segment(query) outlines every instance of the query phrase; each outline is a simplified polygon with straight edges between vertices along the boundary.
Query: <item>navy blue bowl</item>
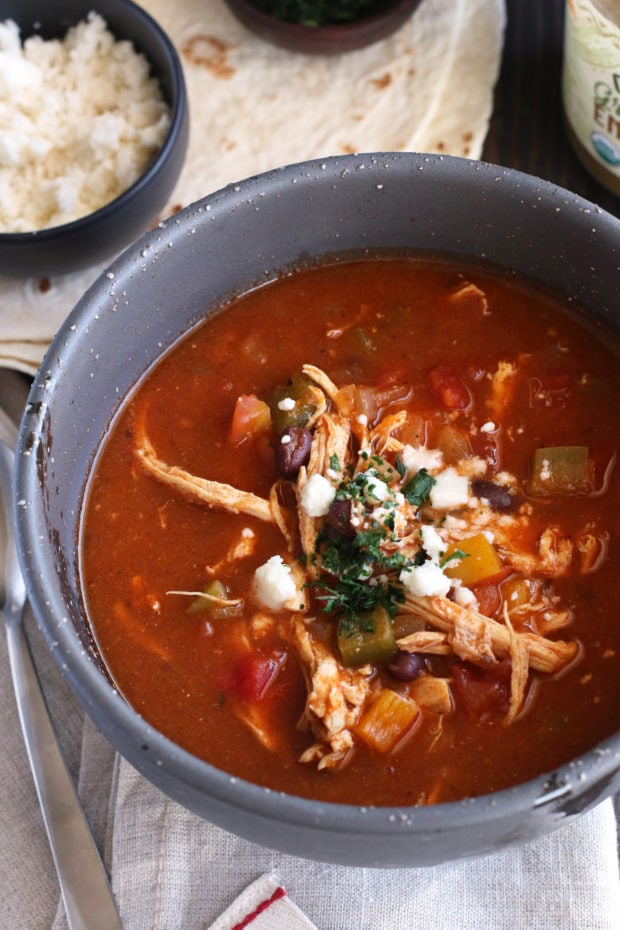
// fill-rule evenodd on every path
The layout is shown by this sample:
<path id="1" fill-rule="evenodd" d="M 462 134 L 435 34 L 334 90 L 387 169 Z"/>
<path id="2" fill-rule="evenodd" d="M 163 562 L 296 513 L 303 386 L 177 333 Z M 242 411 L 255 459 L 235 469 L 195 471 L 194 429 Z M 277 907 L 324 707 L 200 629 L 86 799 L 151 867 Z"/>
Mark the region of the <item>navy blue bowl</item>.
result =
<path id="1" fill-rule="evenodd" d="M 182 168 L 187 147 L 189 128 L 189 116 L 185 83 L 180 60 L 173 43 L 155 20 L 131 0 L 14 0 L 0 0 L 0 22 L 10 18 L 20 26 L 22 39 L 36 33 L 47 39 L 63 37 L 70 27 L 85 19 L 92 9 L 101 15 L 116 38 L 129 40 L 149 61 L 153 74 L 159 81 L 164 98 L 171 109 L 171 125 L 162 147 L 145 173 L 122 194 L 98 210 L 73 222 L 38 231 L 17 233 L 0 233 L 0 274 L 21 277 L 64 274 L 108 259 L 117 254 L 148 229 L 168 200 Z"/>

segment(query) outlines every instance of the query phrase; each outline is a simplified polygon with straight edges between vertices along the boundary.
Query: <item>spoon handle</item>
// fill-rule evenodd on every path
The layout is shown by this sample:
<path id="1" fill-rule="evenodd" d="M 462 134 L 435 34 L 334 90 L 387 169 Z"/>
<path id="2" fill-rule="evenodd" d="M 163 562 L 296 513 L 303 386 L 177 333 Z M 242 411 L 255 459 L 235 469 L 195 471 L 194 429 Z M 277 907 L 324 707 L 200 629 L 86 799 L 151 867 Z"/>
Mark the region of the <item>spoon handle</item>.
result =
<path id="1" fill-rule="evenodd" d="M 57 741 L 22 624 L 8 621 L 7 626 L 8 653 L 21 725 L 63 898 L 69 926 L 73 930 L 123 930 L 104 867 Z"/>
<path id="2" fill-rule="evenodd" d="M 0 437 L 0 497 L 6 527 L 5 574 L 4 585 L 5 603 L 1 612 L 6 624 L 9 662 L 21 726 L 65 907 L 70 930 L 123 930 L 104 867 L 56 736 L 41 687 L 23 625 L 23 610 L 26 599 L 26 589 L 17 556 L 13 529 L 11 492 L 14 452 L 4 440 Z"/>

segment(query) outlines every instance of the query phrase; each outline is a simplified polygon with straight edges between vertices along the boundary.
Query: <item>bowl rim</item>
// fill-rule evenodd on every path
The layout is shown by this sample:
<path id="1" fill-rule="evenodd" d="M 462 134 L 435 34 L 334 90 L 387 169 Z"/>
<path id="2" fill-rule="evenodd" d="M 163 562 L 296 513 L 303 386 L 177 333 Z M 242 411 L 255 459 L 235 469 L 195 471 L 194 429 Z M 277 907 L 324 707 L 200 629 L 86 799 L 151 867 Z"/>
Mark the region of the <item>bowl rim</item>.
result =
<path id="1" fill-rule="evenodd" d="M 113 199 L 97 209 L 72 221 L 38 230 L 19 232 L 0 232 L 0 247 L 11 245 L 43 244 L 87 231 L 127 205 L 147 187 L 167 161 L 175 146 L 177 138 L 183 127 L 188 106 L 186 85 L 181 61 L 174 43 L 160 24 L 151 14 L 132 0 L 123 0 L 123 5 L 130 10 L 137 21 L 141 21 L 151 35 L 155 36 L 165 55 L 170 72 L 170 124 L 164 140 L 148 167 L 132 184 Z M 145 54 L 150 67 L 152 72 L 153 64 Z M 123 39 L 118 36 L 111 30 L 118 41 Z"/>
<path id="2" fill-rule="evenodd" d="M 292 20 L 285 19 L 258 7 L 250 0 L 224 0 L 231 13 L 249 30 L 262 39 L 297 53 L 326 55 L 357 51 L 384 39 L 397 31 L 415 12 L 423 0 L 380 0 L 378 5 L 353 20 L 314 26 Z"/>
<path id="3" fill-rule="evenodd" d="M 582 793 L 620 766 L 620 730 L 569 762 L 520 784 L 488 794 L 427 806 L 371 806 L 319 801 L 269 789 L 230 774 L 184 750 L 153 727 L 120 696 L 89 655 L 84 663 L 85 648 L 68 617 L 61 610 L 52 623 L 42 624 L 38 617 L 55 613 L 41 586 L 47 567 L 35 542 L 33 519 L 20 503 L 31 498 L 31 489 L 37 486 L 36 468 L 31 454 L 32 436 L 41 425 L 36 411 L 34 427 L 27 409 L 38 406 L 47 389 L 46 382 L 60 370 L 57 355 L 68 355 L 64 344 L 75 336 L 76 324 L 86 332 L 99 313 L 97 295 L 106 296 L 111 276 L 122 281 L 153 236 L 148 231 L 102 272 L 60 328 L 35 379 L 18 438 L 16 459 L 31 463 L 15 470 L 14 517 L 17 528 L 19 555 L 34 613 L 52 652 L 88 714 L 95 705 L 103 707 L 109 727 L 107 736 L 121 728 L 131 743 L 156 756 L 159 768 L 188 788 L 206 792 L 209 797 L 228 804 L 234 784 L 234 807 L 277 820 L 326 832 L 395 837 L 422 829 L 441 830 L 444 817 L 455 828 L 472 828 L 484 821 L 504 818 L 508 812 L 547 806 L 565 797 L 569 800 L 574 786 Z M 537 200 L 567 198 L 577 211 L 609 219 L 617 230 L 620 250 L 620 220 L 580 196 L 557 185 L 513 169 L 458 157 L 398 152 L 333 156 L 285 166 L 236 182 L 191 204 L 160 225 L 175 222 L 175 234 L 187 234 L 196 223 L 196 212 L 213 222 L 219 209 L 230 208 L 288 180 L 319 177 L 330 164 L 339 173 L 351 170 L 361 163 L 409 160 L 421 167 L 442 165 L 449 177 L 464 164 L 497 180 L 498 173 L 513 179 L 520 194 L 528 192 Z"/>
<path id="4" fill-rule="evenodd" d="M 315 33 L 319 31 L 326 36 L 333 34 L 339 36 L 344 32 L 349 32 L 382 22 L 386 19 L 390 19 L 400 13 L 411 11 L 420 4 L 423 0 L 378 0 L 374 7 L 351 20 L 315 26 L 299 22 L 295 20 L 288 20 L 260 8 L 251 0 L 223 0 L 232 9 L 239 9 L 250 10 L 257 20 L 272 27 L 273 23 L 287 27 L 295 27 L 295 31 Z"/>

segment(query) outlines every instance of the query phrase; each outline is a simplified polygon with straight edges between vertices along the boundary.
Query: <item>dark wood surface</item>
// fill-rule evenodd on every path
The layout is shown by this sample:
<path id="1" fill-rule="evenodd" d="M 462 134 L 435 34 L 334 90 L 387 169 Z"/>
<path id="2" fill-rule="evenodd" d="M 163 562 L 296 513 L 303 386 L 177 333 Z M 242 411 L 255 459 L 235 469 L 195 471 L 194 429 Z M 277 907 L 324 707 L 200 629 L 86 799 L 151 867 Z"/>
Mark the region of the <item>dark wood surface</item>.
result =
<path id="1" fill-rule="evenodd" d="M 564 0 L 507 0 L 507 24 L 501 70 L 495 93 L 494 110 L 482 157 L 486 161 L 524 171 L 560 185 L 584 197 L 616 215 L 620 215 L 620 199 L 591 177 L 574 154 L 565 131 L 561 93 L 561 83 L 564 19 Z"/>

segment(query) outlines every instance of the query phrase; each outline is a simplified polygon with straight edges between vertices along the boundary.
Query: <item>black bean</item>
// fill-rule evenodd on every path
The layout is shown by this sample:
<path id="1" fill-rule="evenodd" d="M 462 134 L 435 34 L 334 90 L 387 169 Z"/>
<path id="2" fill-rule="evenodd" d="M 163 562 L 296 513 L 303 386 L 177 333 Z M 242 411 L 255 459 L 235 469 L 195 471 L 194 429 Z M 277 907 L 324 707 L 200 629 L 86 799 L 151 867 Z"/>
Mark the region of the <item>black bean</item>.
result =
<path id="1" fill-rule="evenodd" d="M 335 499 L 330 505 L 326 520 L 328 528 L 333 531 L 336 535 L 349 539 L 353 539 L 356 535 L 356 530 L 351 521 L 352 513 L 352 501 L 349 499 Z"/>
<path id="2" fill-rule="evenodd" d="M 401 681 L 408 682 L 414 681 L 422 672 L 426 670 L 426 663 L 424 658 L 419 654 L 400 651 L 392 658 L 386 662 L 385 667 L 391 676 Z"/>
<path id="3" fill-rule="evenodd" d="M 312 441 L 312 435 L 309 429 L 296 426 L 291 426 L 284 429 L 276 450 L 276 466 L 281 477 L 288 479 L 295 478 L 301 467 L 306 464 L 309 459 Z"/>
<path id="4" fill-rule="evenodd" d="M 510 508 L 513 503 L 513 498 L 507 489 L 493 482 L 480 479 L 476 479 L 472 481 L 472 491 L 475 496 L 487 500 L 491 508 L 500 510 Z"/>

